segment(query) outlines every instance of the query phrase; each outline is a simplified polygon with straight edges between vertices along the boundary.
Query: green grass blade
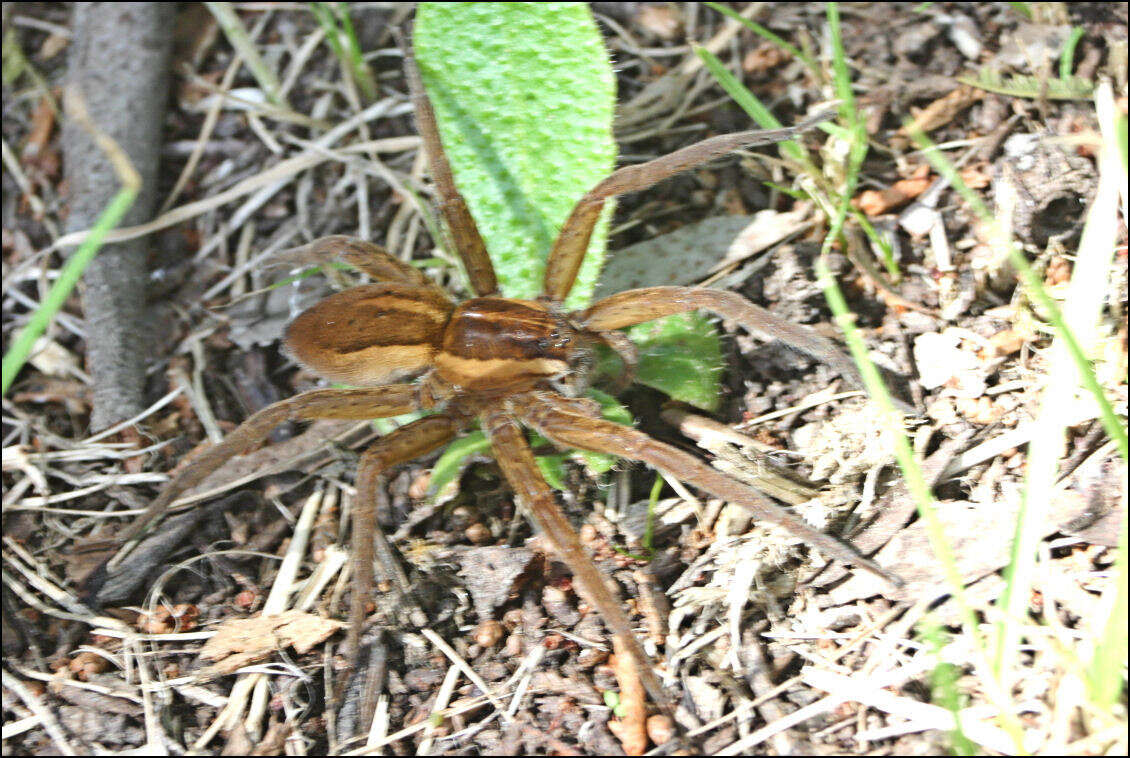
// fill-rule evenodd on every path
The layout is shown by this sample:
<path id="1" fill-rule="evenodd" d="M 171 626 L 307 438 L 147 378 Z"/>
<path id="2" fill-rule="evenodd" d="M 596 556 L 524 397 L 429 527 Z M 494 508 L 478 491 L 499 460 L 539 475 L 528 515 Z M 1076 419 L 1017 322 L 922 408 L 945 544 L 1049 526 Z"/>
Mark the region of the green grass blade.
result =
<path id="1" fill-rule="evenodd" d="M 281 95 L 281 85 L 273 70 L 265 63 L 243 25 L 231 3 L 227 2 L 205 2 L 205 5 L 215 18 L 232 47 L 238 52 L 269 101 L 276 105 L 284 105 Z"/>
<path id="2" fill-rule="evenodd" d="M 819 83 L 823 76 L 821 69 L 812 58 L 768 29 L 753 21 L 742 16 L 730 8 L 722 4 L 714 2 L 705 2 L 707 6 L 745 26 L 756 34 L 785 52 L 801 61 L 813 74 Z"/>
<path id="3" fill-rule="evenodd" d="M 1104 604 L 1109 610 L 1087 671 L 1088 693 L 1093 703 L 1109 713 L 1114 708 L 1122 697 L 1126 684 L 1125 672 L 1128 649 L 1127 619 L 1128 615 L 1128 577 L 1130 570 L 1128 559 L 1128 529 L 1127 518 L 1122 519 L 1115 563 L 1116 582 Z M 1122 505 L 1125 513 L 1126 501 L 1125 493 Z"/>
<path id="4" fill-rule="evenodd" d="M 1010 244 L 1008 253 L 1010 262 L 1018 271 L 1030 295 L 1043 309 L 1074 361 L 1084 387 L 1093 395 L 1100 408 L 1100 418 L 1107 433 L 1115 442 L 1124 460 L 1130 459 L 1130 447 L 1128 443 L 1126 430 L 1121 424 L 1099 383 L 1082 348 L 1067 325 L 1058 306 L 1044 288 L 1039 277 L 1028 263 L 1022 252 L 1014 245 Z M 939 174 L 945 177 L 982 220 L 991 225 L 996 225 L 995 218 L 977 194 L 964 183 L 959 173 L 924 134 L 917 130 L 912 130 L 911 135 L 923 150 L 923 154 Z M 912 125 L 908 123 L 906 128 L 911 129 Z"/>
<path id="5" fill-rule="evenodd" d="M 344 3 L 333 3 L 315 2 L 310 4 L 312 12 L 324 30 L 327 43 L 344 68 L 348 70 L 365 100 L 374 101 L 377 94 L 377 84 L 371 69 L 364 59 L 347 7 Z"/>
<path id="6" fill-rule="evenodd" d="M 1125 461 L 1128 453 L 1126 430 L 1118 420 L 1099 383 L 1073 328 L 1017 246 L 1001 233 L 999 224 L 982 201 L 964 182 L 954 167 L 920 131 L 911 134 L 937 172 L 946 178 L 991 231 L 998 244 L 1004 245 L 1028 292 L 1041 307 L 1055 329 L 1057 338 L 1049 362 L 1049 376 L 1037 421 L 1043 431 L 1029 445 L 1028 473 L 1005 588 L 1000 604 L 1004 614 L 998 630 L 994 669 L 1003 676 L 1016 660 L 1022 625 L 1026 623 L 1029 592 L 1035 569 L 1036 551 L 1059 459 L 1062 455 L 1065 425 L 1062 411 L 1078 380 L 1099 405 L 1101 422 Z M 1103 280 L 1113 254 L 1119 175 L 1117 163 L 1118 146 L 1106 145 L 1098 193 L 1090 211 L 1080 247 L 1080 255 L 1069 291 L 1069 305 L 1076 325 L 1090 334 L 1101 303 L 1092 294 L 1103 289 Z M 1125 646 L 1125 616 L 1118 620 L 1121 633 L 1103 637 L 1108 646 L 1104 657 Z M 1104 693 L 1113 688 L 1106 679 L 1098 689 Z M 1117 614 L 1121 600 L 1116 595 L 1111 610 Z M 1078 296 L 1070 298 L 1078 275 Z"/>
<path id="7" fill-rule="evenodd" d="M 864 123 L 857 110 L 851 86 L 850 73 L 842 43 L 837 3 L 828 3 L 826 7 L 832 52 L 833 80 L 836 93 L 840 101 L 839 112 L 848 132 L 849 146 L 848 158 L 839 199 L 829 232 L 825 239 L 822 255 L 826 255 L 833 241 L 839 238 L 858 180 L 859 171 L 868 149 L 867 136 Z"/>
<path id="8" fill-rule="evenodd" d="M 1006 75 L 986 67 L 981 69 L 976 76 L 957 76 L 957 81 L 992 92 L 1013 97 L 1034 99 L 1041 98 L 1052 100 L 1085 100 L 1093 96 L 1094 84 L 1090 81 L 1077 76 L 1062 78 L 1053 78 L 1022 75 Z"/>
<path id="9" fill-rule="evenodd" d="M 896 459 L 918 511 L 925 524 L 928 541 L 949 585 L 967 636 L 974 648 L 974 661 L 981 673 L 987 695 L 997 704 L 1002 725 L 1018 746 L 1022 745 L 1023 730 L 1007 708 L 1007 698 L 997 685 L 992 673 L 988 668 L 983 641 L 973 610 L 966 597 L 963 581 L 952 548 L 936 510 L 935 502 L 902 425 L 902 415 L 898 413 L 874 363 L 870 360 L 865 343 L 854 323 L 854 318 L 825 260 L 822 256 L 816 262 L 817 277 L 837 323 L 841 327 L 853 358 L 859 368 L 867 393 L 880 409 L 884 423 L 894 442 Z"/>
<path id="10" fill-rule="evenodd" d="M 964 597 L 964 583 L 957 568 L 956 561 L 942 524 L 936 513 L 933 497 L 903 428 L 902 415 L 897 411 L 876 367 L 869 357 L 865 343 L 854 323 L 855 317 L 848 307 L 841 291 L 825 261 L 821 258 L 815 263 L 818 280 L 837 323 L 843 332 L 852 356 L 859 369 L 868 394 L 881 410 L 888 432 L 892 434 L 895 444 L 895 455 L 910 492 L 926 525 L 931 546 L 943 567 L 944 572 L 961 610 L 962 619 L 970 630 L 977 630 L 975 618 Z"/>
<path id="11" fill-rule="evenodd" d="M 1069 36 L 1065 43 L 1061 54 L 1060 65 L 1060 78 L 1064 80 L 1071 78 L 1075 51 L 1078 43 L 1085 33 L 1084 29 L 1080 27 L 1073 27 Z"/>
<path id="12" fill-rule="evenodd" d="M 2 389 L 0 395 L 5 395 L 19 372 L 25 364 L 37 340 L 43 335 L 54 316 L 63 306 L 85 270 L 100 248 L 103 239 L 108 232 L 117 226 L 137 197 L 138 188 L 122 188 L 102 212 L 85 240 L 68 260 L 42 302 L 17 336 L 2 361 Z"/>
<path id="13" fill-rule="evenodd" d="M 918 626 L 918 637 L 926 642 L 938 661 L 931 675 L 931 699 L 951 712 L 954 717 L 955 729 L 951 732 L 952 752 L 956 755 L 973 755 L 976 751 L 975 746 L 964 733 L 960 716 L 961 708 L 961 697 L 957 684 L 959 672 L 954 665 L 942 660 L 941 655 L 947 641 L 947 635 L 935 618 L 929 613 Z"/>
<path id="14" fill-rule="evenodd" d="M 761 102 L 758 98 L 731 73 L 714 54 L 702 47 L 696 47 L 695 50 L 707 69 L 734 101 L 763 129 L 777 129 L 783 125 Z M 781 154 L 799 163 L 811 165 L 807 152 L 797 140 L 789 140 L 779 143 Z"/>
<path id="15" fill-rule="evenodd" d="M 99 216 L 92 228 L 66 263 L 42 302 L 16 337 L 2 361 L 0 396 L 5 395 L 29 357 L 37 340 L 46 330 L 54 316 L 63 306 L 87 267 L 100 248 L 104 238 L 122 219 L 135 200 L 141 188 L 141 179 L 124 152 L 109 136 L 99 130 L 90 117 L 83 100 L 76 90 L 67 90 L 65 94 L 67 115 L 88 132 L 107 157 L 122 186 Z"/>
<path id="16" fill-rule="evenodd" d="M 1026 20 L 1031 21 L 1033 17 L 1033 13 L 1031 9 L 1031 4 L 1026 2 L 1009 2 L 1008 4 L 1015 12 Z"/>

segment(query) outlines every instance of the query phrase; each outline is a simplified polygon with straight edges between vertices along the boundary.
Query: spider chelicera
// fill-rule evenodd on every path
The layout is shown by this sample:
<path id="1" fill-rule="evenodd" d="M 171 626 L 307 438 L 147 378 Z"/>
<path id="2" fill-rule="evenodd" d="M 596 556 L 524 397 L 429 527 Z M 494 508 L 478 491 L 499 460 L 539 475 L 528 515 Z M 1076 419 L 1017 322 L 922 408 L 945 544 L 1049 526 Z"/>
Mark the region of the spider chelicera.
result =
<path id="1" fill-rule="evenodd" d="M 611 629 L 618 647 L 631 654 L 653 699 L 664 701 L 662 690 L 620 604 L 583 546 L 540 472 L 522 427 L 529 427 L 557 445 L 639 460 L 783 527 L 824 552 L 898 583 L 896 578 L 837 539 L 819 531 L 752 488 L 724 474 L 690 454 L 629 427 L 603 419 L 595 402 L 570 395 L 582 382 L 592 344 L 604 343 L 619 351 L 631 371 L 634 354 L 620 328 L 695 309 L 707 310 L 752 332 L 774 338 L 824 362 L 851 381 L 857 377 L 854 365 L 833 343 L 808 328 L 787 322 L 733 292 L 695 287 L 662 286 L 631 290 L 607 297 L 578 312 L 565 312 L 561 304 L 570 292 L 605 201 L 617 195 L 644 189 L 663 179 L 739 148 L 788 140 L 824 119 L 821 115 L 791 128 L 720 135 L 643 164 L 621 168 L 592 188 L 571 211 L 548 254 L 541 297 L 530 301 L 500 296 L 492 262 L 472 216 L 455 183 L 438 131 L 435 116 L 410 51 L 406 51 L 406 71 L 416 118 L 442 214 L 475 296 L 459 304 L 424 274 L 372 243 L 339 236 L 322 238 L 303 248 L 305 261 L 343 261 L 370 275 L 375 281 L 331 295 L 299 315 L 288 327 L 284 344 L 297 361 L 329 380 L 351 384 L 356 388 L 311 390 L 258 411 L 220 442 L 194 454 L 120 540 L 131 540 L 172 502 L 224 462 L 258 444 L 281 422 L 320 419 L 376 419 L 427 409 L 435 412 L 401 427 L 373 443 L 360 457 L 352 522 L 354 564 L 349 651 L 356 652 L 367 599 L 372 596 L 377 490 L 390 468 L 441 448 L 478 419 L 491 441 L 496 460 L 526 514 L 562 561 L 572 570 L 579 595 L 599 611 Z"/>

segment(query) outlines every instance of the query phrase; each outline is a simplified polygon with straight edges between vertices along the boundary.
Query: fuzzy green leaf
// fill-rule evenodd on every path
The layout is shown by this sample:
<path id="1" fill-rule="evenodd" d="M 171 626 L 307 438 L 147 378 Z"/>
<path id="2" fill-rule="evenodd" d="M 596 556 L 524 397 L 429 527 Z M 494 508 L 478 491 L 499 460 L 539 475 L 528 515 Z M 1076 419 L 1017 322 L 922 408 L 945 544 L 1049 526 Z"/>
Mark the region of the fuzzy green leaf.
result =
<path id="1" fill-rule="evenodd" d="M 429 490 L 438 501 L 442 502 L 455 495 L 458 478 L 476 456 L 490 455 L 490 441 L 481 430 L 475 430 L 451 443 L 433 466 Z M 598 475 L 610 470 L 617 460 L 615 456 L 585 451 L 538 456 L 536 460 L 547 482 L 555 489 L 563 491 L 567 489 L 564 464 L 570 457 L 584 463 L 592 474 Z M 622 424 L 631 425 L 632 419 L 630 412 L 613 397 L 598 390 L 590 390 L 591 398 L 600 404 L 602 418 Z M 535 448 L 550 445 L 548 441 L 536 433 L 530 433 L 530 445 Z"/>
<path id="2" fill-rule="evenodd" d="M 433 466 L 429 484 L 430 490 L 437 501 L 442 502 L 453 497 L 457 490 L 456 486 L 458 478 L 475 455 L 489 455 L 490 443 L 483 432 L 477 430 L 450 443 Z"/>
<path id="3" fill-rule="evenodd" d="M 614 169 L 616 148 L 611 129 L 615 97 L 614 76 L 599 32 L 586 5 L 571 3 L 422 3 L 417 12 L 414 43 L 419 67 L 434 108 L 441 135 L 457 183 L 487 244 L 504 295 L 531 298 L 540 293 L 545 261 L 556 234 L 578 198 Z M 640 381 L 708 411 L 718 407 L 720 348 L 712 329 L 699 317 L 666 320 L 661 327 L 642 325 L 629 333 L 644 340 L 639 346 L 647 364 L 640 367 Z M 566 306 L 578 308 L 589 303 L 603 259 L 608 213 L 593 234 L 589 252 Z M 678 324 L 690 330 L 681 334 Z"/>
<path id="4" fill-rule="evenodd" d="M 616 83 L 601 37 L 587 5 L 574 3 L 421 3 L 416 16 L 415 48 L 421 74 L 435 110 L 442 139 L 460 192 L 464 195 L 489 250 L 504 295 L 531 298 L 539 294 L 545 261 L 556 234 L 577 200 L 614 169 L 616 149 L 612 131 Z M 588 301 L 601 266 L 606 231 L 598 229 L 567 305 L 580 306 Z"/>
<path id="5" fill-rule="evenodd" d="M 627 332 L 639 349 L 639 364 L 637 374 L 637 382 L 657 389 L 676 399 L 712 413 L 718 409 L 723 361 L 719 336 L 707 318 L 697 313 L 689 313 L 672 316 L 633 327 Z"/>

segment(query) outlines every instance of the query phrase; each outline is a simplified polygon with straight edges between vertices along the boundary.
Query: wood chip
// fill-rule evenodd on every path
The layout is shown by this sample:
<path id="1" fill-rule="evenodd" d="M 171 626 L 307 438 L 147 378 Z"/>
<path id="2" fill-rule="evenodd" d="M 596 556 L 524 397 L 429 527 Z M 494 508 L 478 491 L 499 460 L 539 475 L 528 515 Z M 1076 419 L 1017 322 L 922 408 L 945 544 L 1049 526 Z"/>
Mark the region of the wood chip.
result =
<path id="1" fill-rule="evenodd" d="M 264 659 L 277 649 L 291 646 L 300 655 L 306 653 L 346 625 L 341 622 L 297 610 L 290 610 L 274 616 L 229 620 L 217 627 L 216 634 L 205 643 L 200 653 L 201 658 L 217 662 L 205 669 L 203 673 L 210 676 L 229 674 L 256 661 Z"/>

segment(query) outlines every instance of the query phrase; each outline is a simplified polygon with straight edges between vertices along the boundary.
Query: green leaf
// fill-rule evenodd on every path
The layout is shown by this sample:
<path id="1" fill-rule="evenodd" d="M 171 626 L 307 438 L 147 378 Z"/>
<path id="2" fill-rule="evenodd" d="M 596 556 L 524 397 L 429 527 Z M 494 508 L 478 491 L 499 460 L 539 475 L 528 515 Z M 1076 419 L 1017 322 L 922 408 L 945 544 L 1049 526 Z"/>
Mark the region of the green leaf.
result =
<path id="1" fill-rule="evenodd" d="M 453 496 L 457 490 L 457 481 L 459 476 L 474 456 L 487 454 L 490 450 L 490 442 L 482 431 L 476 430 L 450 443 L 433 467 L 429 485 L 431 493 L 436 500 L 442 502 Z"/>
<path id="2" fill-rule="evenodd" d="M 430 482 L 430 492 L 437 501 L 442 502 L 454 496 L 457 491 L 458 478 L 476 456 L 486 456 L 490 454 L 490 441 L 481 430 L 476 430 L 451 443 L 433 466 Z M 570 457 L 577 457 L 595 476 L 608 471 L 617 461 L 616 456 L 576 450 L 574 453 L 561 453 L 536 457 L 538 466 L 551 487 L 560 491 L 566 490 L 565 463 Z M 630 412 L 613 397 L 598 390 L 590 390 L 591 398 L 600 404 L 603 418 L 619 423 L 629 425 L 633 422 Z M 542 447 L 550 444 L 546 439 L 535 433 L 529 433 L 529 441 L 532 448 Z"/>
<path id="3" fill-rule="evenodd" d="M 586 5 L 571 3 L 422 3 L 417 12 L 414 47 L 422 76 L 436 112 L 440 133 L 460 192 L 464 195 L 488 248 L 504 295 L 531 299 L 540 292 L 545 260 L 557 233 L 576 201 L 614 169 L 616 149 L 611 130 L 615 98 L 615 79 L 598 30 Z M 643 335 L 647 365 L 640 368 L 641 381 L 699 408 L 716 409 L 721 348 L 705 320 L 686 316 L 657 329 L 644 325 L 629 333 Z M 594 233 L 584 265 L 566 306 L 579 309 L 589 302 L 603 260 L 608 211 Z M 680 335 L 677 325 L 686 325 L 690 331 Z M 691 365 L 700 354 L 706 363 Z M 686 352 L 689 344 L 701 352 Z"/>
<path id="4" fill-rule="evenodd" d="M 676 399 L 709 412 L 717 411 L 720 401 L 720 385 L 723 366 L 721 346 L 717 332 L 707 318 L 697 313 L 686 313 L 672 316 L 630 328 L 627 333 L 639 348 L 638 382 L 659 390 Z"/>
<path id="5" fill-rule="evenodd" d="M 598 29 L 587 5 L 572 3 L 421 3 L 416 15 L 415 48 L 421 74 L 435 110 L 442 140 L 460 191 L 465 198 L 489 250 L 504 294 L 529 299 L 539 294 L 545 261 L 556 234 L 578 199 L 615 168 L 616 147 L 612 132 L 616 81 Z M 567 305 L 578 308 L 588 301 L 602 262 L 608 215 L 593 236 L 588 256 Z"/>
<path id="6" fill-rule="evenodd" d="M 601 414 L 603 418 L 620 424 L 630 425 L 634 422 L 629 410 L 610 395 L 595 389 L 590 389 L 589 397 L 601 404 Z M 587 451 L 578 451 L 577 455 L 592 475 L 602 474 L 610 470 L 617 462 L 617 456 Z"/>
<path id="7" fill-rule="evenodd" d="M 10 85 L 16 81 L 26 68 L 27 62 L 20 47 L 15 26 L 11 25 L 6 29 L 3 36 L 2 51 L 2 81 L 5 86 Z"/>
<path id="8" fill-rule="evenodd" d="M 567 490 L 565 463 L 568 457 L 565 453 L 546 456 L 538 456 L 535 461 L 547 483 L 554 489 L 561 491 Z"/>

